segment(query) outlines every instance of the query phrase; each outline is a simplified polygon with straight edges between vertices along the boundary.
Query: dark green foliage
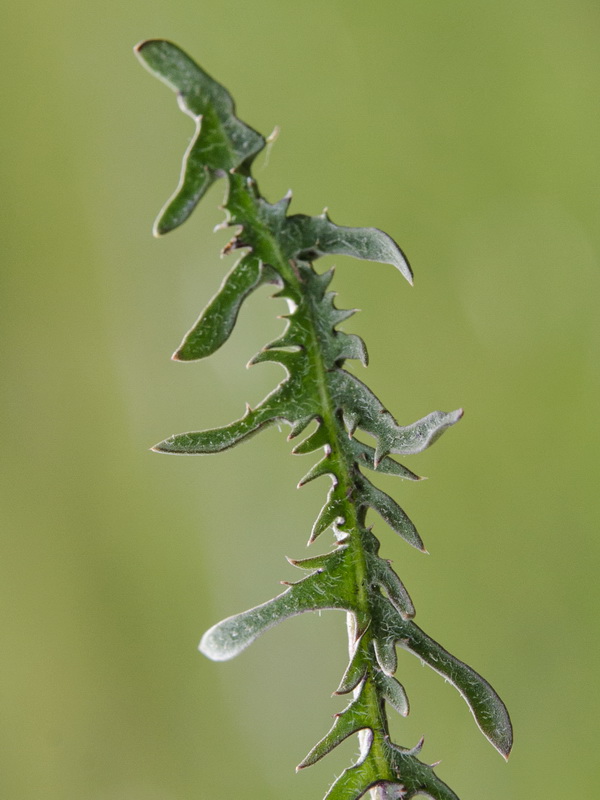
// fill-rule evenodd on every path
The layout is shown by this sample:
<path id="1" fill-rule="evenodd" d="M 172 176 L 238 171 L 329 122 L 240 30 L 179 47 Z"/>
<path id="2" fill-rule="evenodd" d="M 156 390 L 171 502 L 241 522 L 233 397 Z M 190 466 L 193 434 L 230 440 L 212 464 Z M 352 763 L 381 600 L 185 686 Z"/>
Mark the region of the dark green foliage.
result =
<path id="1" fill-rule="evenodd" d="M 331 528 L 336 542 L 331 553 L 290 563 L 310 573 L 265 604 L 215 624 L 203 637 L 199 649 L 214 661 L 231 659 L 276 622 L 307 611 L 336 608 L 348 613 L 352 656 L 336 693 L 354 695 L 348 707 L 338 715 L 331 730 L 300 763 L 299 769 L 313 764 L 348 736 L 358 732 L 361 745 L 360 760 L 339 777 L 326 796 L 331 800 L 356 800 L 374 788 L 380 798 L 409 798 L 421 794 L 440 800 L 457 797 L 418 756 L 422 743 L 409 750 L 390 743 L 385 704 L 406 716 L 409 704 L 403 688 L 395 679 L 397 645 L 415 655 L 451 682 L 466 700 L 482 732 L 505 757 L 510 751 L 513 736 L 505 706 L 485 680 L 434 642 L 412 621 L 415 611 L 408 593 L 388 561 L 379 557 L 379 543 L 365 522 L 368 511 L 375 510 L 407 543 L 423 551 L 425 547 L 414 525 L 399 505 L 364 476 L 363 468 L 416 481 L 417 476 L 390 456 L 422 452 L 461 417 L 462 412 L 435 412 L 408 426 L 400 426 L 373 393 L 342 366 L 347 358 L 367 363 L 366 347 L 358 336 L 346 334 L 336 327 L 354 312 L 338 309 L 328 289 L 334 270 L 318 275 L 311 263 L 323 254 L 342 254 L 395 266 L 412 283 L 412 272 L 401 250 L 390 237 L 377 229 L 336 227 L 327 216 L 287 215 L 290 196 L 271 206 L 260 195 L 250 172 L 252 161 L 265 145 L 265 138 L 236 118 L 231 96 L 174 45 L 164 41 L 148 41 L 135 48 L 143 64 L 178 93 L 180 107 L 196 121 L 196 134 L 186 154 L 179 187 L 160 215 L 154 231 L 161 235 L 183 223 L 211 184 L 220 177 L 227 179 L 226 224 L 237 229 L 226 251 L 245 251 L 176 353 L 175 360 L 195 360 L 214 353 L 229 337 L 243 301 L 259 286 L 271 282 L 290 307 L 285 331 L 253 358 L 251 363 L 270 361 L 283 365 L 286 377 L 255 409 L 248 408 L 240 419 L 223 428 L 175 435 L 155 446 L 155 451 L 179 454 L 204 454 L 224 451 L 268 425 L 283 421 L 291 427 L 290 440 L 300 435 L 312 421 L 317 427 L 293 449 L 296 454 L 323 450 L 323 456 L 300 482 L 299 486 L 323 475 L 331 480 L 330 492 L 310 534 L 310 542 Z M 373 447 L 353 437 L 358 429 L 374 439 Z"/>

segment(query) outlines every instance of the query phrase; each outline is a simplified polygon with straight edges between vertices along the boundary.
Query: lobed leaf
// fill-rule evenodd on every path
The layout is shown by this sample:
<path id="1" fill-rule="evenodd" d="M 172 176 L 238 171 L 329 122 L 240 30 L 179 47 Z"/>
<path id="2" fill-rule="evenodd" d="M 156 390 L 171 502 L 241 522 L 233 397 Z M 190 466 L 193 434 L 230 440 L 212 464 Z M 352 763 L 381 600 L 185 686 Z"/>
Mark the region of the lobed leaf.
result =
<path id="1" fill-rule="evenodd" d="M 389 600 L 403 618 L 408 619 L 415 616 L 415 609 L 411 599 L 407 591 L 402 582 L 392 568 L 389 561 L 382 559 L 378 556 L 367 553 L 366 558 L 369 572 L 370 580 L 374 585 L 378 585 L 386 591 Z"/>
<path id="2" fill-rule="evenodd" d="M 349 434 L 352 435 L 357 426 L 373 436 L 378 441 L 374 461 L 376 466 L 387 454 L 417 454 L 433 444 L 445 430 L 457 422 L 463 415 L 462 409 L 452 412 L 436 411 L 408 426 L 399 426 L 390 413 L 368 387 L 357 378 L 344 370 L 338 369 L 328 373 L 331 394 L 342 410 Z"/>
<path id="3" fill-rule="evenodd" d="M 264 268 L 260 260 L 251 253 L 239 260 L 223 282 L 218 292 L 212 299 L 190 331 L 186 335 L 173 357 L 176 361 L 189 361 L 201 359 L 211 355 L 227 341 L 236 323 L 239 311 L 246 298 L 262 285 L 274 281 L 273 272 Z"/>
<path id="4" fill-rule="evenodd" d="M 193 118 L 196 124 L 196 133 L 185 154 L 180 182 L 174 194 L 161 212 L 155 224 L 155 235 L 162 235 L 179 226 L 187 219 L 210 186 L 217 178 L 255 156 L 265 145 L 265 138 L 235 116 L 235 107 L 231 96 L 225 88 L 214 80 L 177 46 L 165 40 L 148 40 L 136 46 L 135 51 L 142 64 L 178 94 L 179 105 L 184 112 Z"/>
<path id="5" fill-rule="evenodd" d="M 402 619 L 383 597 L 374 597 L 372 601 L 376 609 L 377 626 L 382 632 L 382 636 L 391 637 L 403 648 L 416 655 L 425 663 L 453 684 L 467 703 L 482 733 L 503 756 L 507 759 L 512 747 L 512 727 L 508 713 L 502 701 L 489 683 L 474 670 L 452 655 L 428 635 L 412 621 Z"/>
<path id="6" fill-rule="evenodd" d="M 361 476 L 356 480 L 357 495 L 356 499 L 359 504 L 368 506 L 376 511 L 390 526 L 396 532 L 411 545 L 422 552 L 426 552 L 423 542 L 414 525 L 400 506 L 387 494 L 373 485 L 365 477 Z"/>
<path id="7" fill-rule="evenodd" d="M 335 225 L 325 212 L 322 216 L 312 217 L 300 214 L 288 217 L 281 235 L 286 250 L 291 256 L 306 261 L 312 261 L 325 254 L 345 255 L 364 260 L 390 264 L 396 267 L 412 286 L 413 280 L 412 271 L 405 256 L 400 248 L 392 238 L 377 228 L 354 228 Z"/>

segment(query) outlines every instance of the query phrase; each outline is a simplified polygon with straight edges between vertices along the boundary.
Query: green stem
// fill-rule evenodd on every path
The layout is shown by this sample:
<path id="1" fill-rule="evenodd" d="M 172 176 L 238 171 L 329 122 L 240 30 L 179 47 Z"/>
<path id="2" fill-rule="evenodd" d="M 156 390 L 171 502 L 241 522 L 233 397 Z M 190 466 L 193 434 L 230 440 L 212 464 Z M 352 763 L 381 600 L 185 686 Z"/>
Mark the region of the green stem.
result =
<path id="1" fill-rule="evenodd" d="M 320 339 L 317 319 L 318 311 L 305 292 L 297 265 L 283 256 L 280 245 L 260 216 L 259 204 L 260 196 L 256 182 L 246 174 L 235 172 L 229 175 L 229 194 L 226 207 L 231 216 L 231 221 L 243 225 L 242 240 L 247 231 L 251 237 L 255 255 L 275 269 L 295 295 L 307 303 L 307 318 L 310 323 L 310 342 L 306 354 L 319 394 L 321 410 L 320 418 L 331 448 L 330 457 L 333 471 L 337 476 L 341 492 L 346 499 L 343 529 L 349 536 L 348 544 L 352 552 L 348 562 L 352 564 L 353 574 L 347 577 L 353 584 L 359 618 L 367 623 L 371 618 L 366 556 L 360 535 L 361 515 L 352 498 L 354 486 L 353 473 L 354 469 L 340 441 L 340 427 L 336 419 L 336 407 L 331 397 L 326 378 L 327 369 L 323 355 L 326 346 Z M 383 742 L 388 730 L 386 714 L 373 681 L 373 667 L 370 663 L 363 690 L 373 737 L 370 754 L 380 774 L 387 774 L 389 767 L 383 748 Z M 355 614 L 349 613 L 348 630 L 350 651 L 352 652 L 356 638 Z M 362 646 L 370 650 L 372 646 L 372 637 L 368 628 L 363 637 Z M 365 735 L 361 734 L 361 746 Z"/>

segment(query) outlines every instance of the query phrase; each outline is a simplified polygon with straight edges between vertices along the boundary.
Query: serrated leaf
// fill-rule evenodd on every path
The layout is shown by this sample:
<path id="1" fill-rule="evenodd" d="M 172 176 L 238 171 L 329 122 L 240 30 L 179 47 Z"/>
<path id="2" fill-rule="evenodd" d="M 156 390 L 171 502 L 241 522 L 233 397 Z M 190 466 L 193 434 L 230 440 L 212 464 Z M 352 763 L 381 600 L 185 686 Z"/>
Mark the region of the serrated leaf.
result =
<path id="1" fill-rule="evenodd" d="M 155 234 L 161 235 L 181 225 L 189 216 L 206 191 L 216 178 L 253 157 L 265 147 L 265 140 L 261 135 L 236 117 L 234 103 L 228 91 L 213 79 L 179 48 L 170 42 L 162 40 L 149 40 L 136 45 L 135 52 L 141 62 L 157 77 L 178 93 L 178 99 L 181 109 L 196 121 L 196 133 L 186 152 L 179 186 L 160 214 L 155 226 Z"/>
<path id="2" fill-rule="evenodd" d="M 187 333 L 172 359 L 180 361 L 190 361 L 204 358 L 212 354 L 227 341 L 235 325 L 241 305 L 250 294 L 262 285 L 273 280 L 273 272 L 264 270 L 259 259 L 252 254 L 243 257 L 234 267 L 224 280 L 218 292 L 211 300 L 191 330 Z"/>
<path id="3" fill-rule="evenodd" d="M 382 587 L 386 592 L 389 600 L 404 620 L 414 617 L 415 611 L 412 601 L 407 591 L 402 582 L 392 568 L 389 562 L 382 559 L 378 556 L 367 554 L 367 561 L 369 572 L 369 580 L 374 583 Z"/>

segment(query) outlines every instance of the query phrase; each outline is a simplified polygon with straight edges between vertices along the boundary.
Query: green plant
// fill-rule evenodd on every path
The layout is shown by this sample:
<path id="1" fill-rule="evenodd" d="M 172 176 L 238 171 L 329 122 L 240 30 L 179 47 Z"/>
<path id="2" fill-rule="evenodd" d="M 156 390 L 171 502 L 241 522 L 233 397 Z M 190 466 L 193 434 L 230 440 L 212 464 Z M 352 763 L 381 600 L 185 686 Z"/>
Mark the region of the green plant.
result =
<path id="1" fill-rule="evenodd" d="M 212 660 L 230 660 L 275 623 L 302 612 L 324 609 L 346 610 L 351 658 L 336 693 L 353 695 L 327 735 L 306 756 L 297 769 L 310 766 L 353 733 L 359 733 L 360 753 L 358 761 L 342 773 L 325 796 L 330 800 L 355 800 L 371 789 L 373 796 L 387 800 L 425 795 L 440 800 L 456 799 L 455 793 L 418 757 L 422 741 L 410 750 L 391 743 L 388 730 L 387 704 L 405 716 L 409 708 L 404 689 L 393 676 L 397 667 L 396 645 L 410 651 L 452 683 L 466 700 L 483 734 L 507 758 L 513 737 L 507 710 L 490 685 L 470 668 L 451 655 L 413 623 L 414 607 L 404 586 L 387 561 L 379 557 L 379 542 L 365 521 L 369 508 L 374 510 L 412 546 L 424 551 L 422 540 L 404 511 L 364 475 L 364 468 L 414 481 L 419 477 L 389 456 L 414 454 L 426 448 L 461 417 L 462 411 L 432 413 L 410 426 L 400 426 L 367 386 L 342 367 L 347 358 L 367 363 L 366 347 L 360 338 L 336 328 L 354 312 L 336 308 L 333 293 L 327 291 L 334 270 L 318 274 L 311 263 L 323 254 L 341 254 L 394 265 L 411 284 L 412 272 L 401 250 L 390 237 L 377 229 L 338 227 L 326 216 L 287 215 L 290 196 L 272 205 L 262 198 L 251 174 L 252 161 L 265 145 L 265 138 L 236 118 L 231 96 L 175 45 L 158 39 L 140 43 L 135 50 L 143 65 L 178 93 L 180 108 L 196 121 L 196 134 L 187 150 L 180 184 L 155 223 L 156 236 L 182 225 L 214 180 L 227 179 L 226 225 L 238 228 L 225 251 L 245 251 L 174 355 L 175 360 L 192 361 L 213 354 L 229 337 L 242 302 L 260 285 L 272 283 L 289 305 L 286 330 L 250 361 L 282 364 L 287 376 L 254 410 L 247 406 L 244 417 L 223 428 L 175 435 L 154 447 L 159 452 L 179 454 L 212 454 L 233 446 L 271 423 L 284 422 L 291 426 L 290 440 L 298 436 L 315 420 L 316 428 L 292 450 L 295 454 L 324 450 L 324 455 L 298 485 L 327 474 L 332 486 L 311 532 L 310 543 L 331 527 L 336 540 L 331 552 L 291 563 L 309 573 L 271 601 L 218 623 L 203 636 L 199 649 Z M 354 437 L 355 430 L 371 435 L 375 448 Z"/>

